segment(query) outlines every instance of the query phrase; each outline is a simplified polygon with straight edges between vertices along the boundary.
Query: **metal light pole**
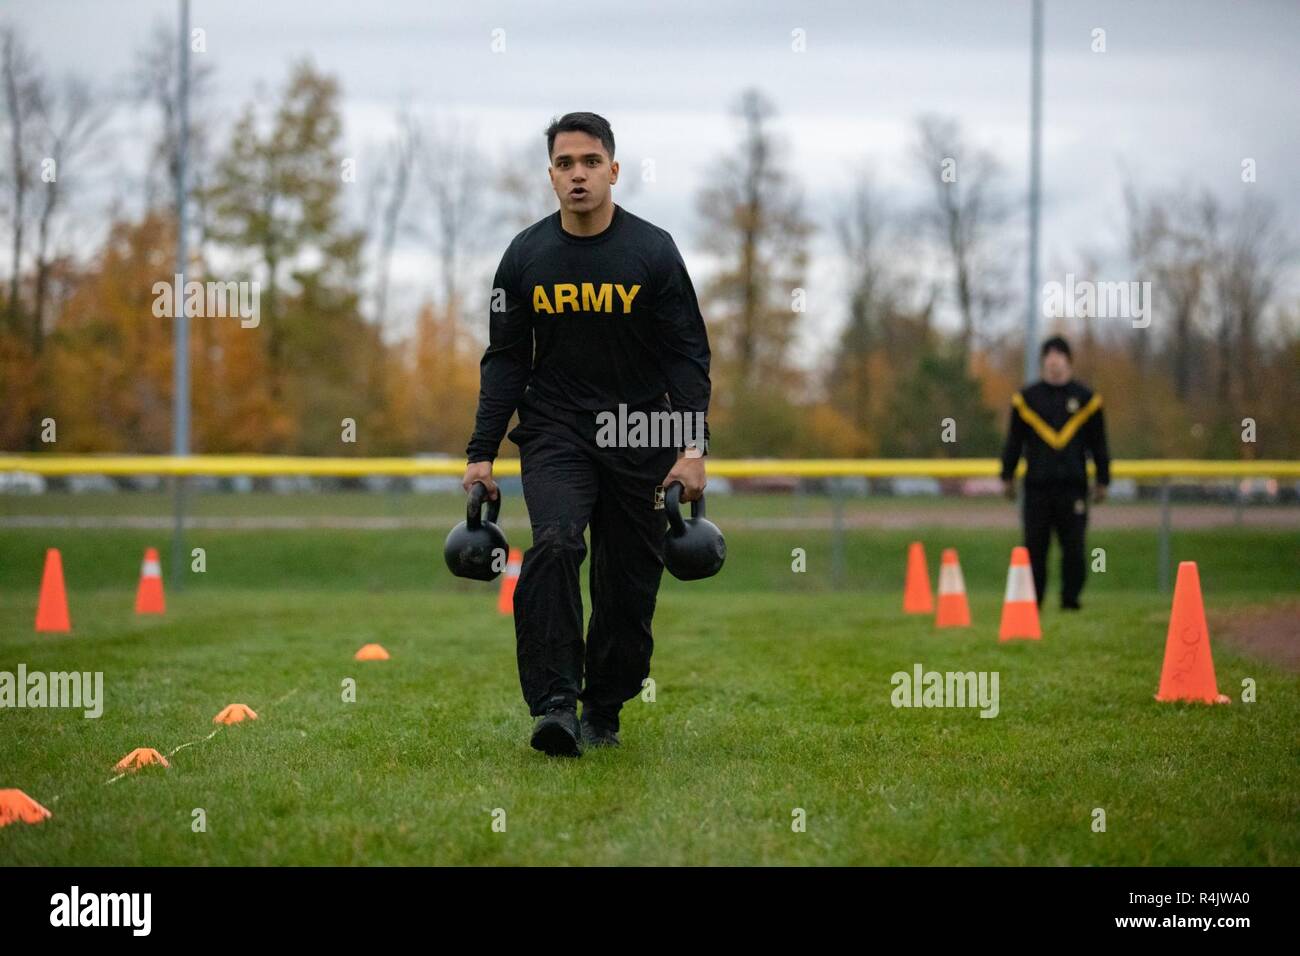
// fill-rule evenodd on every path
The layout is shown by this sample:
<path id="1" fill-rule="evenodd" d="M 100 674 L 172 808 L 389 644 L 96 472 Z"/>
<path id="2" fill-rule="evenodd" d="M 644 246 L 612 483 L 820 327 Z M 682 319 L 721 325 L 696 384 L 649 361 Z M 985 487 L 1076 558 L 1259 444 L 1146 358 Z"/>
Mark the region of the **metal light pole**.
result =
<path id="1" fill-rule="evenodd" d="M 1024 347 L 1025 382 L 1033 382 L 1037 377 L 1037 353 L 1039 294 L 1038 249 L 1039 243 L 1041 123 L 1042 117 L 1042 69 L 1043 13 L 1042 0 L 1033 0 L 1032 11 L 1031 97 L 1029 215 L 1028 289 Z"/>
<path id="2" fill-rule="evenodd" d="M 184 288 L 187 263 L 187 173 L 189 134 L 189 0 L 180 0 L 180 34 L 178 82 L 178 111 L 179 121 L 177 159 L 176 194 L 177 227 L 175 271 L 180 285 L 174 298 L 173 456 L 182 457 L 189 455 L 190 421 L 189 340 Z M 174 503 L 171 572 L 172 586 L 177 590 L 184 590 L 185 546 L 184 536 L 186 476 L 177 474 L 173 479 Z"/>

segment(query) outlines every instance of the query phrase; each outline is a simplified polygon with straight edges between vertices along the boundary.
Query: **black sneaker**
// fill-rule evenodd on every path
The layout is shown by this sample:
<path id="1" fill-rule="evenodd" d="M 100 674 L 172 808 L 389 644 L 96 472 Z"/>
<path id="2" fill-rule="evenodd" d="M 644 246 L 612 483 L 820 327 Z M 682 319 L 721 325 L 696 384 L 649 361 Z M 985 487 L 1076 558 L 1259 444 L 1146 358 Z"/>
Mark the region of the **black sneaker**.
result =
<path id="1" fill-rule="evenodd" d="M 564 756 L 577 757 L 581 755 L 581 740 L 582 734 L 575 707 L 571 705 L 558 705 L 548 710 L 546 714 L 537 720 L 531 738 L 531 747 L 552 756 Z"/>
<path id="2" fill-rule="evenodd" d="M 582 740 L 585 745 L 593 747 L 619 746 L 621 742 L 618 733 L 618 722 L 617 717 L 611 719 L 605 715 L 594 712 L 589 708 L 585 707 L 581 718 L 581 730 Z"/>

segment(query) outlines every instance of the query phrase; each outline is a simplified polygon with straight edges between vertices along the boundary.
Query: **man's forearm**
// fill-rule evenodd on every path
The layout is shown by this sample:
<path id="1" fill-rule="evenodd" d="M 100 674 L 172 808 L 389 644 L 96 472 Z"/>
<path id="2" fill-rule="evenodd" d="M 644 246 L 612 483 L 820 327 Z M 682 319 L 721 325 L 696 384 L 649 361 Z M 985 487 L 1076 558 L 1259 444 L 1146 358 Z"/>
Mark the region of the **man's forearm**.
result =
<path id="1" fill-rule="evenodd" d="M 1002 451 L 1001 462 L 1001 477 L 1003 481 L 1009 481 L 1014 478 L 1015 472 L 1023 451 L 1025 438 L 1019 417 L 1013 407 L 1011 411 L 1008 426 L 1007 437 Z"/>
<path id="2" fill-rule="evenodd" d="M 1092 423 L 1093 429 L 1091 446 L 1090 450 L 1096 470 L 1098 484 L 1105 486 L 1110 483 L 1110 459 L 1103 412 L 1099 411 Z"/>
<path id="3" fill-rule="evenodd" d="M 500 444 L 527 386 L 530 370 L 506 354 L 499 353 L 495 355 L 490 353 L 484 357 L 481 367 L 481 384 L 475 428 L 467 447 L 467 461 L 493 461 L 497 456 Z"/>
<path id="4" fill-rule="evenodd" d="M 680 435 L 674 432 L 675 446 L 679 451 L 692 445 L 700 449 L 707 455 L 710 436 L 710 431 L 707 415 L 708 396 L 706 392 L 704 403 L 692 402 L 690 407 L 679 398 L 670 392 L 669 398 L 673 412 L 681 417 L 682 424 Z M 706 387 L 709 381 L 705 378 Z"/>
<path id="5" fill-rule="evenodd" d="M 709 435 L 707 413 L 711 395 L 710 365 L 711 355 L 706 326 L 688 272 L 675 243 L 669 238 L 661 248 L 657 265 L 663 284 L 656 307 L 660 333 L 660 358 L 666 379 L 667 391 L 673 411 L 689 417 L 692 432 L 685 437 L 707 446 Z"/>
<path id="6" fill-rule="evenodd" d="M 467 448 L 468 461 L 491 461 L 495 459 L 511 418 L 521 400 L 531 375 L 533 338 L 527 305 L 518 293 L 518 275 L 513 241 L 503 256 L 493 281 L 493 293 L 489 325 L 489 344 L 480 363 L 480 388 L 475 427 Z"/>
<path id="7" fill-rule="evenodd" d="M 1001 459 L 1001 478 L 1005 481 L 1013 480 L 1022 450 L 1020 443 L 1009 440 L 1004 447 Z"/>

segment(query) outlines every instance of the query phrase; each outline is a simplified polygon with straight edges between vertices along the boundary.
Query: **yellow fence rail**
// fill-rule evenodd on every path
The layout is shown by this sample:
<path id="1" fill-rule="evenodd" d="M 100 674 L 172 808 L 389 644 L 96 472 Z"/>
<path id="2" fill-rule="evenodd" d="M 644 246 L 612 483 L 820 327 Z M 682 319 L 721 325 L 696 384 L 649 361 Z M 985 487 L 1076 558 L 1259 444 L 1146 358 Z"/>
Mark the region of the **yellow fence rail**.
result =
<path id="1" fill-rule="evenodd" d="M 186 456 L 114 455 L 0 454 L 0 474 L 22 472 L 51 476 L 90 474 L 122 476 L 263 476 L 296 475 L 335 477 L 393 476 L 462 476 L 465 464 L 459 457 L 433 458 L 308 457 L 261 455 L 198 455 Z M 707 466 L 710 477 L 753 478 L 763 477 L 990 478 L 998 475 L 1001 463 L 994 459 L 709 459 Z M 1177 459 L 1173 460 L 1120 460 L 1112 463 L 1112 477 L 1158 484 L 1161 513 L 1157 564 L 1159 590 L 1166 594 L 1170 587 L 1172 486 L 1176 479 L 1300 479 L 1300 462 L 1275 460 L 1219 461 Z M 844 527 L 841 507 L 834 508 L 832 576 L 837 588 L 844 577 Z M 172 560 L 183 559 L 183 510 L 178 496 Z M 519 459 L 503 458 L 496 461 L 493 473 L 499 477 L 519 475 Z M 174 574 L 178 582 L 184 580 L 178 568 Z"/>
<path id="2" fill-rule="evenodd" d="M 336 477 L 462 475 L 466 464 L 458 458 L 363 458 L 254 455 L 195 455 L 184 457 L 137 455 L 0 455 L 0 472 L 26 472 L 49 476 L 85 474 L 118 475 L 174 475 L 247 476 L 300 475 Z M 994 459 L 708 459 L 706 468 L 711 476 L 735 478 L 786 476 L 808 478 L 844 476 L 963 478 L 996 477 L 1001 464 Z M 1112 477 L 1145 480 L 1181 478 L 1257 478 L 1300 479 L 1300 461 L 1119 460 L 1112 463 Z M 507 476 L 519 475 L 519 459 L 502 457 L 495 462 L 494 475 Z"/>

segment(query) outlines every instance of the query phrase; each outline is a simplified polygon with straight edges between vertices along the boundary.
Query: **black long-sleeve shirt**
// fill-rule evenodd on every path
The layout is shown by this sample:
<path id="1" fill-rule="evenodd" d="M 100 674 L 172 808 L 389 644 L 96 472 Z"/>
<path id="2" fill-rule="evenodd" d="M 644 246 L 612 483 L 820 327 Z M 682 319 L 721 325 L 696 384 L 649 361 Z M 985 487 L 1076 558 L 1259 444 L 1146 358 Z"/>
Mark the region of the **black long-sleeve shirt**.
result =
<path id="1" fill-rule="evenodd" d="M 1104 486 L 1110 483 L 1110 458 L 1107 443 L 1101 397 L 1080 383 L 1073 381 L 1057 387 L 1040 380 L 1013 396 L 1008 433 L 1002 456 L 1001 479 L 1010 481 L 1023 451 L 1027 463 L 1026 484 L 1037 487 L 1050 486 L 1087 487 L 1086 454 L 1093 458 L 1097 483 Z"/>
<path id="2" fill-rule="evenodd" d="M 581 412 L 615 411 L 621 402 L 633 410 L 667 394 L 673 411 L 708 414 L 710 351 L 704 322 L 686 266 L 670 233 L 616 206 L 610 226 L 595 236 L 576 236 L 563 231 L 558 211 L 520 232 L 506 249 L 494 278 L 489 343 L 481 362 L 481 383 L 475 430 L 467 448 L 468 461 L 494 460 L 510 420 L 527 387 L 547 403 Z"/>

